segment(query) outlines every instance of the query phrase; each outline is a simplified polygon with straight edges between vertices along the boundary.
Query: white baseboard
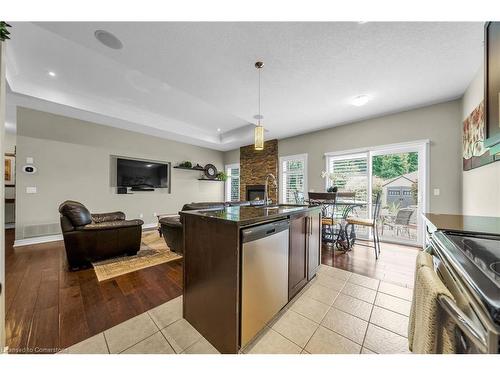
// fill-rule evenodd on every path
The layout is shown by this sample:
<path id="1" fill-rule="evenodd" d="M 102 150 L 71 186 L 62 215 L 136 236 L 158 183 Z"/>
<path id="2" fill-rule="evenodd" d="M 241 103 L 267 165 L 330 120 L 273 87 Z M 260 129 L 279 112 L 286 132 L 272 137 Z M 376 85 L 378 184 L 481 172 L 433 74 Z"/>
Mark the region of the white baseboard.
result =
<path id="1" fill-rule="evenodd" d="M 142 226 L 143 230 L 146 229 L 146 230 L 151 229 L 156 229 L 158 228 L 158 224 L 156 223 L 148 223 L 150 224 L 145 224 Z"/>
<path id="2" fill-rule="evenodd" d="M 62 234 L 57 234 L 59 235 L 52 235 L 35 237 L 23 239 L 19 239 L 14 241 L 14 247 L 18 247 L 31 245 L 43 243 L 59 241 L 63 240 L 63 238 Z"/>
<path id="3" fill-rule="evenodd" d="M 16 247 L 26 246 L 31 245 L 45 243 L 50 242 L 61 241 L 64 239 L 61 233 L 56 235 L 41 236 L 30 238 L 15 240 L 13 246 Z M 158 223 L 149 223 L 142 226 L 145 230 L 155 229 L 158 227 Z"/>

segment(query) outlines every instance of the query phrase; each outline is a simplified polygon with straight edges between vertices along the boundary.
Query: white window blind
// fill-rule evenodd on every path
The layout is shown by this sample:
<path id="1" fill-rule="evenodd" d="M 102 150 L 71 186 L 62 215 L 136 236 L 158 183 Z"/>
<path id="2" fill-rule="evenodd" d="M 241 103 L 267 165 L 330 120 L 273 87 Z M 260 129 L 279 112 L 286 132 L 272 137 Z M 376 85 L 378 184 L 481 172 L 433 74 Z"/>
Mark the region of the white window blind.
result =
<path id="1" fill-rule="evenodd" d="M 280 198 L 282 203 L 299 204 L 303 203 L 307 190 L 307 154 L 297 155 L 284 157 L 280 158 L 280 170 L 281 174 L 280 179 L 280 187 L 281 191 Z"/>
<path id="2" fill-rule="evenodd" d="M 226 166 L 226 171 L 227 179 L 225 183 L 225 196 L 226 201 L 240 201 L 240 164 L 232 164 Z"/>
<path id="3" fill-rule="evenodd" d="M 333 175 L 333 179 L 329 179 L 328 184 L 331 186 L 338 186 L 338 191 L 355 192 L 356 194 L 356 200 L 366 201 L 368 196 L 368 159 L 366 154 L 355 154 L 351 155 L 338 157 L 329 157 L 328 162 L 328 172 Z"/>

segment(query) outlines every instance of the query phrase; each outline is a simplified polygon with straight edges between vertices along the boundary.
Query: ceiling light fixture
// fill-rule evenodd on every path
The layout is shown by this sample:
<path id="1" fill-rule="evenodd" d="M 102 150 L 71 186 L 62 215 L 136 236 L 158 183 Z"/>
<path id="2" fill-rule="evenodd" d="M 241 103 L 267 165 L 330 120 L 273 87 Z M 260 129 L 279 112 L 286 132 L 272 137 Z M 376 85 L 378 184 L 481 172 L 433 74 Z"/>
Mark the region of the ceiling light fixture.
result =
<path id="1" fill-rule="evenodd" d="M 352 105 L 357 106 L 362 106 L 366 104 L 372 99 L 371 96 L 364 94 L 365 95 L 360 95 L 353 98 L 351 102 Z"/>
<path id="2" fill-rule="evenodd" d="M 217 128 L 217 132 L 221 132 L 221 128 Z"/>
<path id="3" fill-rule="evenodd" d="M 259 111 L 258 118 L 258 123 L 254 131 L 254 150 L 264 150 L 264 128 L 261 124 L 261 117 L 262 119 L 261 110 L 261 70 L 265 63 L 258 61 L 255 63 L 255 67 L 258 71 L 259 76 L 258 93 L 258 113 Z"/>
<path id="4" fill-rule="evenodd" d="M 94 34 L 96 39 L 104 45 L 112 49 L 116 49 L 116 50 L 124 48 L 122 43 L 116 36 L 109 32 L 104 30 L 96 30 Z"/>
<path id="5" fill-rule="evenodd" d="M 52 71 L 49 71 L 48 74 L 49 76 L 54 77 L 56 76 L 56 73 Z"/>

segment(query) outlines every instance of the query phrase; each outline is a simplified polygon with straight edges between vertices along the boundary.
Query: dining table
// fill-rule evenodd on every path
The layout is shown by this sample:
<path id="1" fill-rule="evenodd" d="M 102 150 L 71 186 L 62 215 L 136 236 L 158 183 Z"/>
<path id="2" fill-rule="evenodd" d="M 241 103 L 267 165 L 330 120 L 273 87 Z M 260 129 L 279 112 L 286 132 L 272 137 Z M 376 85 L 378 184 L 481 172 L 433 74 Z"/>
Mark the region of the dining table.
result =
<path id="1" fill-rule="evenodd" d="M 354 199 L 338 199 L 326 197 L 326 199 L 322 199 L 315 197 L 317 198 L 305 200 L 307 203 L 321 205 L 322 209 L 323 217 L 330 218 L 332 219 L 332 225 L 335 221 L 339 226 L 338 231 L 334 233 L 333 227 L 327 235 L 330 238 L 326 239 L 339 249 L 345 252 L 351 251 L 356 238 L 355 227 L 354 225 L 348 225 L 346 219 L 354 212 L 356 208 L 360 208 L 367 205 L 367 202 Z M 348 232 L 348 226 L 350 229 Z"/>

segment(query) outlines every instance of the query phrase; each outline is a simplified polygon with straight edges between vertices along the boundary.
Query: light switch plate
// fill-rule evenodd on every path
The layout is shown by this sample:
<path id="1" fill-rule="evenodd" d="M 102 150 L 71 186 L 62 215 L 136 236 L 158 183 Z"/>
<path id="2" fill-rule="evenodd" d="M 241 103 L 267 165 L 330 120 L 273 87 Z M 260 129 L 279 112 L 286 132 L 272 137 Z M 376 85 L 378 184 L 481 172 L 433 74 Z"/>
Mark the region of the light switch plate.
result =
<path id="1" fill-rule="evenodd" d="M 26 163 L 29 164 L 33 164 L 34 162 L 34 158 L 32 157 L 27 157 L 26 159 Z"/>
<path id="2" fill-rule="evenodd" d="M 440 194 L 440 189 L 438 188 L 434 188 L 433 191 L 434 196 L 439 196 Z"/>
<path id="3" fill-rule="evenodd" d="M 26 187 L 26 193 L 29 194 L 36 194 L 37 192 L 37 187 Z"/>

